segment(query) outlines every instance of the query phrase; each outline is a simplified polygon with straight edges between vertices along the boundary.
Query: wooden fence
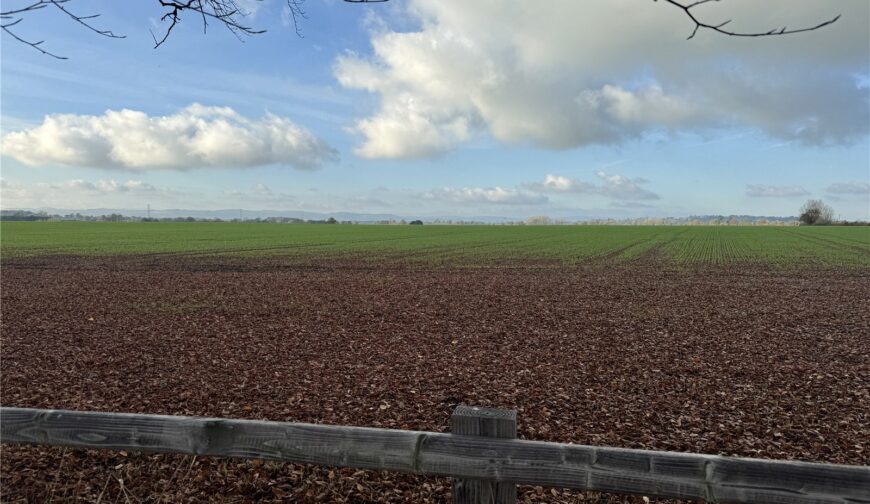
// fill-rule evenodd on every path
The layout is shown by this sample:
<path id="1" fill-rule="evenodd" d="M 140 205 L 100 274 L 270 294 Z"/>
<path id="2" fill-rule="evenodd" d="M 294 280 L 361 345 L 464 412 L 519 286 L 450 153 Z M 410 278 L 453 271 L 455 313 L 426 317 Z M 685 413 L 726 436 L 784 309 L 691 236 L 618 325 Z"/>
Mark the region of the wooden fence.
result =
<path id="1" fill-rule="evenodd" d="M 1 407 L 0 412 L 0 442 L 49 445 L 94 449 L 130 450 L 265 459 L 290 462 L 454 477 L 454 500 L 463 503 L 508 503 L 516 501 L 516 484 L 523 484 L 735 503 L 853 504 L 870 503 L 870 467 L 767 460 L 669 452 L 638 450 L 521 440 L 516 439 L 516 413 L 511 411 L 459 406 L 451 418 L 452 434 L 372 428 L 245 420 Z"/>

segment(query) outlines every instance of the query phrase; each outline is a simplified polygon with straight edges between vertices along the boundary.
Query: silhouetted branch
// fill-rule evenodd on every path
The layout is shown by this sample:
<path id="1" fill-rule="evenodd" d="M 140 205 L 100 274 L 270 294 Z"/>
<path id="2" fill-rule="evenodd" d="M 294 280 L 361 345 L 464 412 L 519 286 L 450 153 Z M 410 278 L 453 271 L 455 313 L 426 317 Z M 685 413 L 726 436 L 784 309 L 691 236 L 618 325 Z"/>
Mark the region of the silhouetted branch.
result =
<path id="1" fill-rule="evenodd" d="M 302 6 L 305 0 L 287 0 L 287 10 L 293 22 L 295 32 L 298 36 L 302 37 L 300 22 L 300 20 L 308 19 L 307 15 Z M 366 3 L 383 3 L 390 0 L 342 0 L 346 3 L 355 3 L 359 4 Z"/>
<path id="2" fill-rule="evenodd" d="M 252 28 L 242 21 L 249 14 L 239 7 L 238 0 L 156 0 L 164 11 L 160 19 L 168 25 L 160 38 L 151 31 L 156 49 L 166 41 L 182 18 L 185 12 L 194 12 L 201 19 L 204 33 L 206 32 L 210 21 L 216 21 L 223 25 L 240 40 L 245 36 L 260 34 L 266 31 Z M 117 35 L 110 30 L 101 30 L 89 23 L 100 14 L 80 16 L 70 11 L 65 5 L 72 0 L 37 0 L 23 7 L 0 12 L 0 28 L 16 40 L 46 55 L 59 59 L 68 59 L 41 48 L 42 40 L 33 42 L 16 34 L 11 28 L 19 25 L 26 15 L 51 5 L 76 22 L 99 35 L 111 38 L 125 38 L 125 35 Z M 817 30 L 834 23 L 839 19 L 840 15 L 814 26 L 795 29 L 776 28 L 763 32 L 736 32 L 724 28 L 731 20 L 713 24 L 702 21 L 694 14 L 693 9 L 704 4 L 721 0 L 696 0 L 685 4 L 676 0 L 663 0 L 682 10 L 695 25 L 688 39 L 692 39 L 702 27 L 724 35 L 742 37 L 757 37 L 792 34 Z M 304 0 L 285 0 L 289 15 L 292 19 L 295 31 L 301 37 L 301 21 L 308 18 L 303 6 Z M 390 0 L 342 0 L 346 3 L 358 4 L 375 3 L 383 3 Z"/>
<path id="3" fill-rule="evenodd" d="M 223 24 L 235 35 L 241 40 L 243 36 L 247 36 L 264 33 L 266 30 L 258 30 L 243 24 L 242 19 L 250 14 L 239 7 L 237 0 L 157 0 L 168 11 L 161 17 L 161 21 L 169 21 L 169 26 L 159 41 L 153 33 L 155 48 L 164 43 L 177 23 L 181 21 L 182 14 L 186 11 L 198 13 L 202 19 L 204 32 L 207 28 L 209 19 L 218 21 Z M 287 11 L 291 18 L 297 35 L 301 37 L 301 21 L 308 18 L 303 6 L 304 0 L 286 0 Z M 347 3 L 382 3 L 390 0 L 342 0 Z"/>
<path id="4" fill-rule="evenodd" d="M 28 45 L 45 55 L 51 56 L 51 57 L 62 60 L 67 58 L 50 52 L 43 49 L 39 46 L 45 41 L 31 42 L 20 37 L 13 32 L 9 28 L 18 24 L 23 19 L 19 18 L 12 22 L 0 25 L 0 28 L 16 40 L 26 45 Z"/>
<path id="5" fill-rule="evenodd" d="M 207 29 L 209 19 L 215 20 L 221 23 L 241 41 L 244 35 L 264 34 L 265 30 L 257 30 L 242 23 L 241 19 L 249 14 L 240 8 L 235 0 L 198 0 L 176 1 L 158 0 L 160 6 L 167 9 L 160 21 L 169 21 L 169 25 L 160 40 L 152 33 L 156 48 L 165 42 L 175 27 L 181 20 L 182 14 L 186 11 L 197 13 L 202 18 L 204 33 Z"/>
<path id="6" fill-rule="evenodd" d="M 48 6 L 54 6 L 71 19 L 97 34 L 110 38 L 125 38 L 125 35 L 116 35 L 110 30 L 100 30 L 93 26 L 89 21 L 100 16 L 99 14 L 80 16 L 70 11 L 63 5 L 71 0 L 39 0 L 31 4 L 21 8 L 0 11 L 0 19 L 4 20 L 0 27 L 5 32 L 18 41 L 35 49 L 43 54 L 59 59 L 67 59 L 67 58 L 48 51 L 39 46 L 45 41 L 32 42 L 19 36 L 10 29 L 23 21 L 25 15 L 32 12 L 43 9 Z"/>
<path id="7" fill-rule="evenodd" d="M 100 35 L 111 38 L 116 38 L 121 39 L 127 37 L 124 35 L 116 35 L 110 30 L 100 30 L 89 24 L 86 20 L 94 19 L 100 16 L 100 14 L 96 14 L 85 16 L 79 16 L 72 13 L 62 5 L 70 0 L 46 0 L 69 17 L 86 28 Z"/>
<path id="8" fill-rule="evenodd" d="M 697 18 L 692 11 L 692 9 L 706 3 L 719 0 L 697 0 L 689 4 L 683 4 L 675 0 L 664 0 L 664 1 L 681 9 L 692 21 L 695 25 L 693 30 L 686 40 L 692 39 L 702 27 L 726 35 L 740 37 L 756 37 L 782 35 L 792 34 L 817 30 L 834 23 L 842 16 L 840 15 L 814 26 L 795 29 L 789 29 L 785 26 L 781 28 L 776 28 L 763 32 L 735 32 L 723 29 L 721 28 L 732 21 L 728 20 L 717 24 L 710 24 L 702 21 Z"/>
<path id="9" fill-rule="evenodd" d="M 288 11 L 292 19 L 295 31 L 298 36 L 302 37 L 299 21 L 301 19 L 307 19 L 307 16 L 301 5 L 304 0 L 287 0 L 287 5 Z"/>

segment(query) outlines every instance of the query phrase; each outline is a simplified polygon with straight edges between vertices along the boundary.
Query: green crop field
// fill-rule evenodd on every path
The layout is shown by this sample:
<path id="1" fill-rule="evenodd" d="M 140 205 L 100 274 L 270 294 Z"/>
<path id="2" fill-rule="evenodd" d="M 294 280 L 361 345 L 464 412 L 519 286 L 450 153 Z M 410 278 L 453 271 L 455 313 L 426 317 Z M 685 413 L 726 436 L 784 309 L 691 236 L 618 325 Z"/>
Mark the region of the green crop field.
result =
<path id="1" fill-rule="evenodd" d="M 755 263 L 783 266 L 870 267 L 870 227 L 811 227 L 620 226 L 409 226 L 223 223 L 98 223 L 76 222 L 5 222 L 0 225 L 0 252 L 4 258 L 49 255 L 213 254 L 329 256 L 343 254 L 374 258 L 398 257 L 429 262 L 478 262 L 490 260 L 555 260 L 578 264 L 592 260 L 616 263 L 653 259 L 677 265 Z"/>

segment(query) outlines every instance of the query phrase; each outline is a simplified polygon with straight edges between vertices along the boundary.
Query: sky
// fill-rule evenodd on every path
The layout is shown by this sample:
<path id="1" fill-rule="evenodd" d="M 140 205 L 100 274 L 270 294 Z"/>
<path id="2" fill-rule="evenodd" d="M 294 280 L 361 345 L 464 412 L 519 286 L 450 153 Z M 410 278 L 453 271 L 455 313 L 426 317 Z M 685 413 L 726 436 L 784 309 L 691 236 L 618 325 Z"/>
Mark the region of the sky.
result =
<path id="1" fill-rule="evenodd" d="M 266 33 L 239 39 L 214 22 L 204 34 L 201 19 L 187 15 L 157 50 L 151 35 L 166 29 L 158 1 L 116 2 L 73 0 L 65 5 L 78 15 L 101 14 L 91 24 L 126 36 L 118 40 L 98 36 L 52 8 L 27 15 L 15 33 L 69 59 L 57 61 L 4 35 L 0 39 L 0 208 L 227 209 L 378 213 L 412 216 L 475 216 L 581 218 L 678 217 L 709 214 L 794 215 L 808 198 L 823 199 L 843 218 L 870 220 L 870 1 L 772 0 L 725 0 L 696 7 L 696 15 L 745 32 L 813 25 L 841 14 L 834 25 L 812 32 L 778 37 L 738 38 L 702 31 L 687 41 L 694 25 L 678 8 L 649 0 L 525 1 L 406 0 L 364 5 L 332 0 L 308 0 L 298 36 L 282 0 L 237 0 L 249 12 L 243 22 Z"/>

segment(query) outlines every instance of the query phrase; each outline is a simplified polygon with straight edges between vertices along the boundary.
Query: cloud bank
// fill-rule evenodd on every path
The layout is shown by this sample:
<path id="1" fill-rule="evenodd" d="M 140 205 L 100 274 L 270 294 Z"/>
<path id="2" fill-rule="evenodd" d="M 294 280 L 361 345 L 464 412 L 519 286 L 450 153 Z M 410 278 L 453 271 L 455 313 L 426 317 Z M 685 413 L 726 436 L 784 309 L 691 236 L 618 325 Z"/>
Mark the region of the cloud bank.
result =
<path id="1" fill-rule="evenodd" d="M 826 188 L 826 192 L 833 194 L 848 195 L 870 195 L 870 183 L 866 182 L 850 181 L 852 182 L 841 182 L 832 184 Z"/>
<path id="2" fill-rule="evenodd" d="M 73 179 L 61 183 L 52 187 L 56 188 L 89 191 L 102 193 L 121 192 L 153 192 L 157 191 L 157 187 L 139 180 L 129 180 L 125 182 L 118 182 L 114 180 L 99 180 L 96 182 L 91 182 L 80 179 Z"/>
<path id="3" fill-rule="evenodd" d="M 508 205 L 529 205 L 545 203 L 548 199 L 546 196 L 532 193 L 518 189 L 508 189 L 496 186 L 491 188 L 472 188 L 468 187 L 458 188 L 443 188 L 427 192 L 423 194 L 424 199 L 447 201 L 457 203 L 482 203 Z"/>
<path id="4" fill-rule="evenodd" d="M 795 197 L 806 196 L 810 194 L 807 190 L 800 186 L 792 185 L 772 185 L 750 184 L 746 186 L 746 195 L 750 197 Z"/>
<path id="5" fill-rule="evenodd" d="M 30 166 L 60 165 L 133 170 L 159 169 L 182 170 L 207 167 L 245 168 L 266 165 L 285 165 L 300 169 L 313 169 L 337 158 L 337 152 L 311 133 L 286 118 L 268 114 L 259 119 L 249 119 L 226 107 L 213 107 L 194 104 L 174 114 L 167 116 L 150 116 L 143 112 L 125 109 L 107 111 L 101 116 L 62 114 L 47 115 L 41 125 L 5 135 L 2 139 L 2 153 Z"/>
<path id="6" fill-rule="evenodd" d="M 594 174 L 601 180 L 601 184 L 595 184 L 563 176 L 548 174 L 542 183 L 531 183 L 524 186 L 530 190 L 539 193 L 558 193 L 595 194 L 618 200 L 655 200 L 660 199 L 659 195 L 642 187 L 648 180 L 641 178 L 632 178 L 621 175 L 610 174 L 598 169 Z"/>
<path id="7" fill-rule="evenodd" d="M 600 183 L 593 183 L 579 180 L 564 176 L 551 174 L 546 175 L 543 182 L 525 183 L 513 188 L 506 188 L 499 186 L 483 188 L 479 187 L 446 187 L 426 192 L 422 195 L 424 199 L 443 201 L 460 204 L 534 205 L 546 204 L 551 201 L 549 195 L 598 195 L 634 207 L 640 205 L 640 201 L 660 200 L 659 195 L 643 187 L 649 181 L 642 178 L 633 178 L 615 174 L 609 174 L 600 169 L 594 172 Z"/>
<path id="8" fill-rule="evenodd" d="M 73 179 L 57 182 L 41 182 L 27 185 L 0 178 L 0 195 L 3 209 L 14 208 L 61 207 L 74 208 L 103 207 L 127 208 L 130 204 L 143 206 L 148 202 L 178 205 L 190 204 L 192 194 L 168 187 L 159 187 L 141 180 L 118 181 L 113 179 L 101 179 L 94 181 L 79 179 Z"/>
<path id="9" fill-rule="evenodd" d="M 630 0 L 555 0 L 543 6 L 535 2 L 409 0 L 405 25 L 419 26 L 415 30 L 394 31 L 379 23 L 371 36 L 372 56 L 349 53 L 336 60 L 333 72 L 342 86 L 377 94 L 381 104 L 373 114 L 357 121 L 352 128 L 363 140 L 355 153 L 366 158 L 413 158 L 438 156 L 484 133 L 506 143 L 531 144 L 546 148 L 563 149 L 593 144 L 616 144 L 652 133 L 711 131 L 720 128 L 745 128 L 763 131 L 770 137 L 812 145 L 848 144 L 862 138 L 870 128 L 869 87 L 860 85 L 858 77 L 868 75 L 867 47 L 870 42 L 870 3 L 862 0 L 843 2 L 768 0 L 763 7 L 750 0 L 709 3 L 693 11 L 711 21 L 733 19 L 729 26 L 749 31 L 787 25 L 810 25 L 841 12 L 844 16 L 832 27 L 807 34 L 759 39 L 738 39 L 704 32 L 687 42 L 693 24 L 680 11 L 661 2 Z"/>

